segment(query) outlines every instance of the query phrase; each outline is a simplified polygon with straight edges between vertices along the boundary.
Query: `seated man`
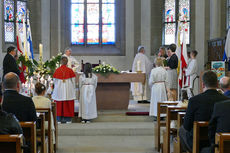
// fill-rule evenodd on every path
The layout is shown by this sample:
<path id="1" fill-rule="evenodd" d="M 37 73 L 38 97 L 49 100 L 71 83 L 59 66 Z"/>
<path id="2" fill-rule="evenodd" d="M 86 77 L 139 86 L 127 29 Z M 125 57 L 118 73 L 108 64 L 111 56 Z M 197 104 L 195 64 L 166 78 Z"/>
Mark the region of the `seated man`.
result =
<path id="1" fill-rule="evenodd" d="M 0 135 L 5 134 L 20 134 L 24 133 L 22 131 L 22 129 L 17 119 L 13 114 L 9 114 L 5 112 L 1 109 L 1 104 L 0 106 L 0 124 L 1 122 L 0 127 Z"/>
<path id="2" fill-rule="evenodd" d="M 220 81 L 220 86 L 224 93 L 224 95 L 230 98 L 230 78 L 225 76 L 226 77 L 221 78 Z"/>
<path id="3" fill-rule="evenodd" d="M 203 74 L 202 81 L 203 90 L 204 92 L 200 94 L 189 99 L 189 102 L 185 117 L 183 126 L 179 129 L 179 134 L 183 148 L 187 151 L 192 151 L 193 139 L 193 122 L 196 121 L 209 121 L 211 117 L 213 110 L 214 104 L 221 101 L 228 100 L 229 98 L 221 94 L 216 90 L 218 85 L 217 75 L 213 72 L 212 71 L 208 71 Z M 210 145 L 208 141 L 207 144 L 200 144 L 201 148 L 207 145 Z"/>
<path id="4" fill-rule="evenodd" d="M 19 121 L 36 121 L 37 119 L 35 107 L 33 102 L 31 98 L 29 97 L 24 96 L 18 93 L 19 91 L 19 78 L 16 73 L 10 72 L 4 76 L 3 87 L 4 85 L 4 90 L 3 97 L 4 95 L 2 107 L 5 112 L 11 113 L 15 115 Z"/>

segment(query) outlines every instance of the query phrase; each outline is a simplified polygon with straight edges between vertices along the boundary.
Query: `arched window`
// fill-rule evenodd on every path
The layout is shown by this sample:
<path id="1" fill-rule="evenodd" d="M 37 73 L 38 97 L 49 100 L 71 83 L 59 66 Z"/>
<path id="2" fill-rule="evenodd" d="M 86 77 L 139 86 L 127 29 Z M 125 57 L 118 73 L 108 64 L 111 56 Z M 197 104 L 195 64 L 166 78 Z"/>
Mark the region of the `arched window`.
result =
<path id="1" fill-rule="evenodd" d="M 179 25 L 178 24 L 178 19 L 182 25 L 188 29 L 187 36 L 187 44 L 190 44 L 190 0 L 165 0 L 164 7 L 164 16 L 163 21 L 164 25 L 163 38 L 163 44 L 165 45 L 169 45 L 172 43 L 176 43 L 176 37 L 177 27 L 181 25 Z M 182 40 L 182 37 L 181 38 Z"/>
<path id="2" fill-rule="evenodd" d="M 22 21 L 23 18 L 27 9 L 27 1 L 25 0 L 4 0 L 4 38 L 5 42 L 10 43 L 14 43 L 16 40 L 16 21 L 18 21 L 19 25 L 19 31 L 21 34 L 23 30 Z"/>
<path id="3" fill-rule="evenodd" d="M 115 31 L 116 27 L 115 18 L 115 0 L 71 0 L 71 44 L 74 45 L 111 45 L 115 44 L 116 39 L 115 38 Z"/>

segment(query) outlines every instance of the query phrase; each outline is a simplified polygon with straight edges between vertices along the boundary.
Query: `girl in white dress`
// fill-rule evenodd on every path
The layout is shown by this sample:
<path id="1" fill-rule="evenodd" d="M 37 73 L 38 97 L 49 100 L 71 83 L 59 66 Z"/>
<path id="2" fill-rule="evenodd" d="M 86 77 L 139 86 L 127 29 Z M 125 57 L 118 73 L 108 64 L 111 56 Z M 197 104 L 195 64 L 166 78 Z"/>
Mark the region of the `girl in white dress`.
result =
<path id="1" fill-rule="evenodd" d="M 158 102 L 167 101 L 167 85 L 168 87 L 167 78 L 167 72 L 163 66 L 163 61 L 161 58 L 157 58 L 155 62 L 156 68 L 152 69 L 150 76 L 149 83 L 150 88 L 151 86 L 151 95 L 150 110 L 149 115 L 152 116 L 157 117 L 157 104 Z"/>
<path id="2" fill-rule="evenodd" d="M 80 76 L 79 81 L 80 96 L 79 105 L 79 117 L 82 117 L 82 123 L 90 123 L 90 120 L 96 118 L 97 118 L 97 114 L 96 97 L 97 77 L 96 75 L 92 73 L 92 66 L 90 63 L 86 63 L 84 67 L 84 73 Z"/>

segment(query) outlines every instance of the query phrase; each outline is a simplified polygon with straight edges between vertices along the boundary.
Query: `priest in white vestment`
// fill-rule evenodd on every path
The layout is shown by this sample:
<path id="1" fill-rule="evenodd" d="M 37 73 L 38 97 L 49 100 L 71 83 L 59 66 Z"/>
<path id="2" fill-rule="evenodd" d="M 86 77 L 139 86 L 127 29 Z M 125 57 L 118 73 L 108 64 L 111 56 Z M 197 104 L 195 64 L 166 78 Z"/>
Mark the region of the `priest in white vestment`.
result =
<path id="1" fill-rule="evenodd" d="M 150 90 L 148 84 L 148 78 L 151 70 L 153 66 L 149 59 L 145 54 L 145 48 L 143 46 L 139 46 L 138 48 L 138 52 L 135 57 L 132 67 L 132 72 L 141 72 L 146 74 L 146 79 L 145 84 L 139 83 L 132 83 L 131 86 L 132 95 L 133 95 L 135 101 L 142 102 L 144 102 L 148 100 L 149 98 L 147 96 L 147 90 Z"/>
<path id="2" fill-rule="evenodd" d="M 191 91 L 192 88 L 194 88 L 193 86 L 193 82 L 197 76 L 197 72 L 198 70 L 196 57 L 198 53 L 198 52 L 194 50 L 195 51 L 193 51 L 190 53 L 191 59 L 186 70 L 185 69 L 186 77 L 186 83 L 188 98 L 192 98 L 190 97 L 194 96 Z"/>
<path id="3" fill-rule="evenodd" d="M 62 66 L 57 69 L 56 70 L 53 76 L 54 80 L 54 88 L 52 96 L 52 100 L 53 98 L 57 105 L 57 118 L 58 122 L 67 122 L 67 123 L 71 122 L 72 117 L 74 117 L 74 101 L 76 98 L 76 80 L 75 78 L 76 76 L 72 69 L 67 67 L 68 60 L 67 57 L 63 56 L 62 56 L 61 60 Z"/>
<path id="4" fill-rule="evenodd" d="M 158 57 L 155 62 L 156 68 L 153 68 L 150 75 L 149 81 L 149 85 L 151 88 L 151 98 L 150 107 L 149 116 L 152 116 L 157 117 L 157 104 L 158 102 L 167 101 L 167 92 L 168 84 L 167 80 L 168 80 L 167 76 L 167 72 L 163 66 L 163 60 L 159 57 Z"/>
<path id="5" fill-rule="evenodd" d="M 65 54 L 62 55 L 65 56 L 68 58 L 68 62 L 67 66 L 70 68 L 75 72 L 80 72 L 81 71 L 81 67 L 79 62 L 72 56 L 71 57 L 72 52 L 71 48 L 66 48 L 65 50 Z"/>
<path id="6" fill-rule="evenodd" d="M 92 73 L 92 66 L 90 63 L 86 63 L 84 66 L 84 73 L 80 76 L 79 81 L 80 94 L 79 107 L 79 116 L 77 117 L 82 117 L 82 123 L 87 123 L 91 121 L 89 120 L 96 118 L 97 116 L 97 111 L 96 96 L 97 78 L 97 76 L 96 75 Z"/>

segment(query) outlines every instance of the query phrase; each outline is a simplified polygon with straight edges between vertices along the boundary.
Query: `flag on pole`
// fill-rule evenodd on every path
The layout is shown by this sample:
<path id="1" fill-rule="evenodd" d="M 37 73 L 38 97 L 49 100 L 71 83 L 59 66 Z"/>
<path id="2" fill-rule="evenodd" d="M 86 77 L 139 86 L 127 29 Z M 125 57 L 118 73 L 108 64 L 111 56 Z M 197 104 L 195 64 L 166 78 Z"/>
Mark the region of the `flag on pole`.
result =
<path id="1" fill-rule="evenodd" d="M 228 67 L 228 71 L 230 71 L 230 60 L 228 58 L 230 55 L 230 30 L 228 30 L 227 37 L 226 36 L 225 46 L 223 58 L 223 61 L 228 61 L 229 63 Z"/>
<path id="2" fill-rule="evenodd" d="M 25 15 L 23 21 L 23 43 L 24 49 L 24 53 L 26 60 L 28 60 L 28 56 L 27 49 L 28 45 L 27 44 L 27 35 L 26 26 L 26 22 L 25 24 L 26 17 L 25 16 L 27 15 Z"/>
<path id="3" fill-rule="evenodd" d="M 187 51 L 186 36 L 187 28 L 184 28 L 183 33 L 183 39 L 181 47 L 181 51 L 180 60 L 181 61 L 180 66 L 179 80 L 179 84 L 181 88 L 184 86 L 186 80 L 185 73 L 185 69 L 187 66 L 188 62 Z"/>
<path id="4" fill-rule="evenodd" d="M 21 38 L 19 31 L 19 24 L 17 20 L 16 23 L 16 34 L 17 44 L 17 48 L 20 53 L 23 54 L 24 51 Z"/>
<path id="5" fill-rule="evenodd" d="M 33 48 L 32 41 L 32 37 L 30 23 L 29 19 L 27 19 L 27 39 L 28 51 L 29 59 L 34 59 Z M 27 12 L 29 12 L 28 10 Z M 29 16 L 29 13 L 28 14 Z"/>
<path id="6" fill-rule="evenodd" d="M 178 58 L 178 63 L 177 74 L 179 74 L 180 70 L 180 65 L 181 51 L 181 39 L 180 41 L 181 37 L 180 38 L 181 34 L 181 30 L 180 21 L 178 21 L 177 33 L 176 42 L 177 49 L 176 50 L 176 54 Z"/>

